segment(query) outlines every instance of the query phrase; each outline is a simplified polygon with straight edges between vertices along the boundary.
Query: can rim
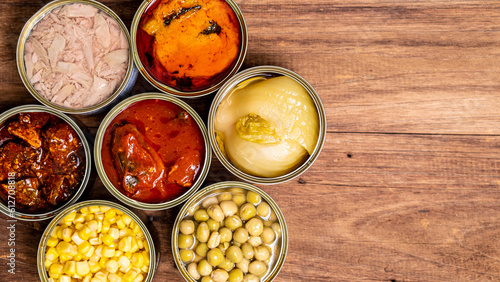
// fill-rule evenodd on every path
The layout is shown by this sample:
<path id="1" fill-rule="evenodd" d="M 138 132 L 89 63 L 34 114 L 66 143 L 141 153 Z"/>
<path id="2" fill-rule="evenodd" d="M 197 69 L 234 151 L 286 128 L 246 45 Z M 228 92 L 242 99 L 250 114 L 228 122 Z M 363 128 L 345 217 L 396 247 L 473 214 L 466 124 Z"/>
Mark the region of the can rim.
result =
<path id="1" fill-rule="evenodd" d="M 210 143 L 215 155 L 225 168 L 234 175 L 243 180 L 258 184 L 269 185 L 283 183 L 297 177 L 306 171 L 317 159 L 323 147 L 326 137 L 326 115 L 324 107 L 319 96 L 315 90 L 303 77 L 292 71 L 281 67 L 275 66 L 264 65 L 250 68 L 238 73 L 226 82 L 220 89 L 213 99 L 209 112 L 208 123 L 208 130 Z M 214 120 L 219 104 L 229 91 L 242 81 L 256 76 L 269 75 L 277 75 L 287 76 L 293 79 L 306 89 L 313 101 L 317 111 L 319 124 L 319 133 L 315 148 L 311 155 L 298 167 L 289 173 L 275 177 L 261 177 L 252 175 L 244 172 L 235 167 L 224 155 L 220 149 L 215 137 Z"/>
<path id="2" fill-rule="evenodd" d="M 22 105 L 3 112 L 0 116 L 0 126 L 9 118 L 16 114 L 24 112 L 46 112 L 54 115 L 60 118 L 72 127 L 78 135 L 83 145 L 86 159 L 85 164 L 85 173 L 80 185 L 73 196 L 65 203 L 58 208 L 48 212 L 37 214 L 25 213 L 17 211 L 10 213 L 10 211 L 3 201 L 0 201 L 0 212 L 8 216 L 14 215 L 14 218 L 26 221 L 38 221 L 50 218 L 54 216 L 78 200 L 84 192 L 90 179 L 91 169 L 91 151 L 87 140 L 83 132 L 77 124 L 71 118 L 64 114 L 46 106 L 38 105 Z"/>
<path id="3" fill-rule="evenodd" d="M 159 93 L 148 92 L 148 93 L 137 94 L 122 101 L 110 110 L 101 122 L 96 135 L 94 147 L 94 158 L 96 169 L 101 180 L 109 192 L 119 200 L 127 205 L 145 210 L 161 210 L 173 207 L 183 202 L 196 192 L 200 188 L 208 174 L 210 168 L 212 153 L 205 124 L 201 118 L 193 108 L 183 101 L 170 95 L 166 95 Z M 196 122 L 202 134 L 205 145 L 205 151 L 203 167 L 195 183 L 182 195 L 172 200 L 160 203 L 146 203 L 135 200 L 128 197 L 118 190 L 111 182 L 107 176 L 102 164 L 101 151 L 104 134 L 111 121 L 124 109 L 134 103 L 141 101 L 157 99 L 170 102 L 186 110 Z"/>
<path id="4" fill-rule="evenodd" d="M 131 42 L 133 53 L 133 59 L 137 68 L 146 81 L 147 81 L 158 90 L 163 93 L 173 95 L 180 98 L 198 98 L 212 93 L 216 91 L 238 71 L 242 65 L 246 56 L 248 45 L 248 31 L 246 22 L 238 5 L 232 0 L 225 0 L 230 6 L 237 17 L 239 22 L 241 35 L 241 41 L 239 54 L 235 64 L 229 73 L 220 81 L 207 89 L 194 91 L 182 91 L 175 89 L 160 82 L 150 75 L 142 63 L 138 54 L 136 38 L 140 20 L 145 10 L 157 0 L 145 0 L 139 7 L 136 12 L 133 19 L 130 30 L 131 36 Z"/>
<path id="5" fill-rule="evenodd" d="M 16 61 L 18 72 L 23 83 L 32 96 L 41 103 L 46 106 L 64 113 L 77 114 L 87 114 L 101 109 L 107 106 L 115 100 L 126 88 L 129 80 L 132 78 L 134 71 L 133 55 L 131 45 L 131 38 L 126 26 L 117 14 L 109 8 L 103 4 L 94 0 L 55 0 L 45 5 L 39 10 L 25 23 L 18 39 L 16 50 Z M 28 36 L 31 32 L 34 26 L 41 20 L 51 11 L 54 9 L 67 4 L 77 4 L 75 3 L 91 5 L 106 13 L 108 15 L 115 20 L 124 33 L 129 46 L 128 51 L 129 54 L 127 71 L 123 80 L 115 92 L 103 101 L 95 105 L 89 107 L 76 109 L 66 107 L 53 103 L 41 95 L 33 86 L 29 80 L 26 73 L 26 68 L 24 60 L 24 47 Z"/>
<path id="6" fill-rule="evenodd" d="M 156 252 L 154 242 L 148 229 L 144 223 L 134 212 L 119 204 L 110 201 L 102 200 L 89 200 L 80 202 L 68 207 L 54 218 L 51 221 L 45 229 L 38 246 L 37 255 L 37 268 L 40 279 L 45 282 L 49 281 L 44 265 L 45 261 L 45 250 L 47 246 L 47 241 L 53 230 L 65 216 L 72 212 L 88 206 L 106 206 L 120 210 L 132 218 L 142 230 L 148 243 L 150 258 L 150 264 L 148 274 L 144 280 L 145 281 L 152 281 L 154 275 L 157 267 Z"/>
<path id="7" fill-rule="evenodd" d="M 182 207 L 177 216 L 172 229 L 171 245 L 174 261 L 182 277 L 187 281 L 192 282 L 196 282 L 189 274 L 180 260 L 180 253 L 177 245 L 178 239 L 178 232 L 180 224 L 191 205 L 199 201 L 210 193 L 220 189 L 237 188 L 241 188 L 246 190 L 255 192 L 261 196 L 271 207 L 275 213 L 282 230 L 282 239 L 280 251 L 273 269 L 262 281 L 272 281 L 276 278 L 284 264 L 288 250 L 288 230 L 284 215 L 275 201 L 266 193 L 261 189 L 251 184 L 237 181 L 225 181 L 221 182 L 215 183 L 205 187 L 190 198 Z"/>

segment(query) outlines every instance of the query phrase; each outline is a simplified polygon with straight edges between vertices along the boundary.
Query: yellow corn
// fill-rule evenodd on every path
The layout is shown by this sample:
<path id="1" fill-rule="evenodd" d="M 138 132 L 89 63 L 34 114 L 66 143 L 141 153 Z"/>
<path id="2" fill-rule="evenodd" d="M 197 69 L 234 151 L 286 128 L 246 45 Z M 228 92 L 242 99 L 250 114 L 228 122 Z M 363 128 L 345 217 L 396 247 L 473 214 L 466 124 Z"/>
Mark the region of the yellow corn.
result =
<path id="1" fill-rule="evenodd" d="M 137 282 L 142 282 L 144 278 L 145 277 L 141 274 L 138 274 L 134 280 L 132 281 Z"/>
<path id="2" fill-rule="evenodd" d="M 114 245 L 114 239 L 111 235 L 107 234 L 102 235 L 101 233 L 102 237 L 101 238 L 102 243 L 108 246 L 113 245 Z"/>
<path id="3" fill-rule="evenodd" d="M 56 226 L 52 231 L 50 237 L 52 238 L 56 238 L 56 239 L 58 238 L 57 233 L 59 228 L 61 228 L 61 226 Z"/>
<path id="4" fill-rule="evenodd" d="M 70 213 L 64 217 L 62 221 L 65 222 L 70 222 L 72 223 L 75 218 L 77 213 L 75 212 L 77 211 L 74 211 Z"/>
<path id="5" fill-rule="evenodd" d="M 105 267 L 108 272 L 112 273 L 116 273 L 118 271 L 119 265 L 117 261 L 113 259 L 109 259 L 111 260 L 107 261 Z"/>
<path id="6" fill-rule="evenodd" d="M 85 258 L 89 258 L 93 256 L 95 252 L 95 247 L 93 246 L 91 246 L 88 252 L 87 252 L 83 254 Z"/>
<path id="7" fill-rule="evenodd" d="M 123 274 L 122 281 L 125 282 L 133 282 L 134 280 L 138 275 L 138 273 L 132 270 L 129 270 L 124 276 Z"/>
<path id="8" fill-rule="evenodd" d="M 107 233 L 110 229 L 110 225 L 111 226 L 110 222 L 106 220 L 102 220 L 102 228 L 101 232 L 103 233 Z"/>
<path id="9" fill-rule="evenodd" d="M 144 248 L 148 253 L 149 251 L 149 246 L 147 240 L 144 240 L 143 243 Z"/>
<path id="10" fill-rule="evenodd" d="M 57 234 L 57 238 L 61 240 L 63 239 L 62 232 L 64 228 L 62 225 L 57 231 L 56 234 Z"/>
<path id="11" fill-rule="evenodd" d="M 120 230 L 116 228 L 109 228 L 108 235 L 112 237 L 114 239 L 119 239 L 120 237 Z"/>
<path id="12" fill-rule="evenodd" d="M 111 209 L 110 207 L 104 206 L 100 206 L 100 211 L 104 213 Z"/>
<path id="13" fill-rule="evenodd" d="M 67 242 L 70 242 L 71 241 L 71 237 L 73 233 L 74 232 L 70 229 L 72 228 L 64 228 L 62 231 L 62 239 Z"/>
<path id="14" fill-rule="evenodd" d="M 120 267 L 121 268 L 125 269 L 129 267 L 130 265 L 130 261 L 126 256 L 122 256 L 118 259 L 118 263 Z"/>
<path id="15" fill-rule="evenodd" d="M 98 245 L 95 251 L 95 253 L 99 258 L 102 257 L 103 245 L 99 245 L 99 247 Z"/>
<path id="16" fill-rule="evenodd" d="M 61 254 L 59 257 L 59 261 L 61 262 L 65 262 L 71 260 L 72 258 L 73 257 L 67 254 Z"/>
<path id="17" fill-rule="evenodd" d="M 119 250 L 116 250 L 114 256 L 112 257 L 117 257 L 118 258 L 123 255 L 123 252 Z"/>
<path id="18" fill-rule="evenodd" d="M 56 275 L 61 275 L 63 272 L 63 265 L 58 263 L 53 263 L 50 267 L 49 271 L 49 275 L 51 276 Z"/>
<path id="19" fill-rule="evenodd" d="M 109 273 L 111 274 L 108 274 L 107 278 L 109 282 L 120 282 L 122 281 L 121 277 L 113 273 Z"/>
<path id="20" fill-rule="evenodd" d="M 109 259 L 105 257 L 102 257 L 99 261 L 99 267 L 100 265 L 101 269 L 104 269 L 106 266 L 106 264 Z"/>
<path id="21" fill-rule="evenodd" d="M 116 218 L 116 211 L 115 209 L 111 209 L 105 212 L 105 218 L 109 219 L 107 220 L 114 218 Z"/>
<path id="22" fill-rule="evenodd" d="M 74 261 L 67 261 L 64 266 L 63 271 L 65 274 L 70 275 L 70 276 L 75 274 L 76 272 L 76 262 Z"/>
<path id="23" fill-rule="evenodd" d="M 66 275 L 62 275 L 61 277 L 60 275 L 59 282 L 71 282 L 71 277 Z"/>
<path id="24" fill-rule="evenodd" d="M 131 260 L 134 267 L 141 268 L 143 266 L 144 262 L 144 258 L 142 254 L 140 253 L 134 253 Z"/>
<path id="25" fill-rule="evenodd" d="M 84 207 L 80 209 L 80 213 L 83 214 L 85 214 L 90 213 L 89 208 L 90 207 Z"/>
<path id="26" fill-rule="evenodd" d="M 89 222 L 93 220 L 94 220 L 95 216 L 94 214 L 90 213 L 88 214 L 87 214 L 84 216 L 85 222 Z"/>
<path id="27" fill-rule="evenodd" d="M 74 219 L 73 220 L 73 224 L 82 223 L 85 221 L 85 217 L 84 214 L 80 213 L 76 214 Z"/>
<path id="28" fill-rule="evenodd" d="M 87 222 L 87 227 L 92 231 L 97 231 L 99 226 L 97 221 L 95 220 L 91 220 Z"/>
<path id="29" fill-rule="evenodd" d="M 121 217 L 122 221 L 126 224 L 125 225 L 129 226 L 133 221 L 131 217 L 125 214 L 124 213 Z"/>
<path id="30" fill-rule="evenodd" d="M 91 244 L 87 241 L 83 241 L 82 243 L 78 245 L 78 252 L 79 252 L 83 254 L 87 253 L 90 249 L 91 248 Z"/>
<path id="31" fill-rule="evenodd" d="M 132 237 L 130 237 L 131 243 L 131 247 L 129 251 L 131 253 L 133 253 L 137 251 L 138 249 L 139 251 L 139 246 L 136 239 Z"/>
<path id="32" fill-rule="evenodd" d="M 129 252 L 132 246 L 132 241 L 130 236 L 126 237 L 125 237 L 120 240 L 118 245 L 118 249 L 123 252 Z"/>
<path id="33" fill-rule="evenodd" d="M 89 263 L 86 261 L 82 261 L 80 262 L 76 262 L 76 274 L 80 275 L 81 276 L 86 276 L 90 271 Z"/>
<path id="34" fill-rule="evenodd" d="M 98 261 L 89 261 L 88 263 L 89 267 L 89 271 L 92 273 L 96 273 L 97 272 L 101 269 L 101 267 Z"/>
<path id="35" fill-rule="evenodd" d="M 75 226 L 75 230 L 79 230 L 85 226 L 85 224 L 81 223 L 76 223 Z"/>
<path id="36" fill-rule="evenodd" d="M 103 249 L 102 254 L 103 256 L 108 258 L 113 257 L 115 252 L 115 248 L 109 247 L 110 246 L 105 246 Z"/>
<path id="37" fill-rule="evenodd" d="M 120 217 L 119 219 L 117 219 L 115 223 L 119 229 L 122 229 L 126 227 L 126 225 Z"/>
<path id="38" fill-rule="evenodd" d="M 78 253 L 74 256 L 73 256 L 72 260 L 76 262 L 81 261 L 83 259 L 83 255 L 82 253 Z"/>
<path id="39" fill-rule="evenodd" d="M 100 207 L 98 206 L 90 206 L 89 208 L 89 212 L 94 213 L 96 213 L 100 211 Z"/>
<path id="40" fill-rule="evenodd" d="M 48 269 L 49 269 L 51 265 L 52 265 L 54 261 L 47 259 L 45 261 L 45 268 Z"/>
<path id="41" fill-rule="evenodd" d="M 59 240 L 55 237 L 49 237 L 47 241 L 47 246 L 50 247 L 54 247 L 58 244 Z"/>
<path id="42" fill-rule="evenodd" d="M 90 237 L 91 229 L 88 228 L 88 226 L 85 226 L 78 230 L 77 233 L 82 240 L 88 240 Z"/>
<path id="43" fill-rule="evenodd" d="M 59 253 L 57 252 L 56 248 L 52 247 L 48 249 L 45 256 L 46 258 L 47 259 L 53 261 L 59 257 Z"/>
<path id="44" fill-rule="evenodd" d="M 72 251 L 72 245 L 69 243 L 65 241 L 60 241 L 56 247 L 56 251 L 60 254 L 70 254 Z"/>
<path id="45" fill-rule="evenodd" d="M 96 278 L 100 280 L 102 282 L 108 281 L 107 280 L 107 274 L 101 271 L 100 271 L 96 273 L 95 272 L 94 278 Z"/>

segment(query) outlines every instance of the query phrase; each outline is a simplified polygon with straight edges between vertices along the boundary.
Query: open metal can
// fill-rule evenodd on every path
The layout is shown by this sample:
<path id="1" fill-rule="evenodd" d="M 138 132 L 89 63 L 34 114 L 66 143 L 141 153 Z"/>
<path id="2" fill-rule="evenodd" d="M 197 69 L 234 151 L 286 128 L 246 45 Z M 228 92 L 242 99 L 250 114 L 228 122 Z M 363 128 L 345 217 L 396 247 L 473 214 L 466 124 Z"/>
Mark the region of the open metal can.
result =
<path id="1" fill-rule="evenodd" d="M 217 90 L 231 77 L 237 72 L 242 65 L 246 55 L 248 46 L 248 36 L 247 25 L 240 9 L 234 0 L 224 0 L 231 8 L 238 20 L 240 31 L 240 45 L 238 54 L 232 66 L 229 70 L 224 72 L 226 74 L 214 83 L 202 89 L 198 89 L 191 91 L 186 90 L 186 91 L 177 89 L 162 82 L 156 78 L 149 72 L 143 63 L 139 54 L 138 41 L 138 31 L 140 28 L 141 18 L 150 7 L 157 4 L 160 0 L 144 0 L 137 10 L 132 23 L 130 31 L 132 39 L 132 45 L 134 61 L 142 76 L 152 85 L 160 91 L 164 93 L 173 95 L 184 98 L 192 98 L 199 97 L 210 94 Z M 179 15 L 183 13 L 183 11 L 178 11 Z M 190 7 L 185 10 L 191 9 Z"/>
<path id="2" fill-rule="evenodd" d="M 32 112 L 44 112 L 49 113 L 61 119 L 71 126 L 74 129 L 81 141 L 85 152 L 85 169 L 84 176 L 78 188 L 72 197 L 65 202 L 62 206 L 48 212 L 38 213 L 25 213 L 15 210 L 3 201 L 0 201 L 0 211 L 6 215 L 20 220 L 33 221 L 38 221 L 47 219 L 52 217 L 59 213 L 77 201 L 83 193 L 89 181 L 91 172 L 91 150 L 88 144 L 88 142 L 83 132 L 77 124 L 69 117 L 51 108 L 39 105 L 26 105 L 22 106 L 16 107 L 5 112 L 0 115 L 0 126 L 2 126 L 8 119 L 16 114 Z"/>
<path id="3" fill-rule="evenodd" d="M 101 207 L 107 209 L 111 208 L 117 210 L 117 214 L 114 216 L 119 216 L 118 211 L 129 217 L 139 227 L 143 234 L 145 243 L 143 245 L 147 243 L 147 247 L 149 251 L 149 260 L 148 273 L 141 281 L 152 282 L 158 264 L 159 254 L 156 249 L 154 241 L 148 229 L 141 219 L 132 211 L 118 204 L 109 201 L 99 200 L 89 200 L 87 201 L 81 202 L 68 207 L 53 219 L 46 228 L 40 240 L 37 255 L 37 266 L 39 276 L 42 282 L 47 282 L 54 281 L 49 278 L 46 267 L 46 256 L 49 240 L 55 238 L 59 241 L 54 231 L 61 221 L 65 220 L 65 217 L 73 213 L 80 211 L 85 208 L 93 207 L 97 207 L 98 213 L 105 217 L 104 212 L 100 211 Z M 77 233 L 78 230 L 74 230 L 74 234 L 78 236 Z M 101 240 L 101 237 L 96 237 L 97 241 Z M 65 242 L 62 238 L 59 242 Z M 103 223 L 101 222 L 100 226 L 101 226 L 102 229 Z M 119 243 L 115 244 L 118 248 Z M 99 260 L 95 263 L 99 264 Z M 97 249 L 97 244 L 94 249 Z M 97 226 L 99 226 L 97 219 Z M 129 224 L 125 226 L 131 226 Z M 93 244 L 91 248 L 94 248 Z"/>
<path id="4" fill-rule="evenodd" d="M 132 207 L 144 210 L 161 210 L 170 208 L 180 204 L 193 195 L 202 185 L 208 173 L 210 167 L 212 154 L 208 139 L 207 131 L 203 121 L 193 108 L 181 100 L 170 95 L 166 95 L 159 93 L 143 93 L 128 98 L 118 104 L 105 116 L 98 129 L 95 140 L 94 149 L 94 158 L 97 171 L 101 180 L 110 193 L 122 202 Z M 146 100 L 161 100 L 166 101 L 178 106 L 188 113 L 194 120 L 198 126 L 202 135 L 204 144 L 204 149 L 205 153 L 203 157 L 201 170 L 191 187 L 177 198 L 165 202 L 157 203 L 146 203 L 130 198 L 123 193 L 115 186 L 107 175 L 104 168 L 101 150 L 105 145 L 103 141 L 106 131 L 115 117 L 124 110 L 133 104 Z"/>
<path id="5" fill-rule="evenodd" d="M 44 6 L 29 19 L 24 26 L 19 37 L 16 50 L 16 61 L 19 74 L 23 83 L 34 98 L 43 104 L 58 111 L 71 114 L 94 114 L 102 111 L 116 103 L 117 101 L 130 93 L 137 79 L 138 73 L 133 62 L 133 55 L 131 45 L 131 39 L 127 28 L 119 16 L 106 6 L 99 2 L 91 0 L 57 0 L 49 3 Z M 30 34 L 35 26 L 46 16 L 53 10 L 69 4 L 80 4 L 91 5 L 111 17 L 118 25 L 125 35 L 128 45 L 128 64 L 126 73 L 124 79 L 115 91 L 106 99 L 94 105 L 83 108 L 70 108 L 54 103 L 39 93 L 35 88 L 28 77 L 26 66 L 24 58 L 25 52 L 25 45 Z"/>
<path id="6" fill-rule="evenodd" d="M 287 69 L 275 66 L 257 66 L 245 70 L 237 74 L 227 81 L 220 89 L 213 100 L 210 108 L 208 120 L 208 132 L 211 145 L 215 154 L 224 167 L 229 170 L 232 174 L 243 180 L 253 183 L 262 184 L 276 184 L 288 181 L 298 176 L 306 171 L 314 162 L 318 157 L 322 149 L 326 135 L 326 116 L 324 108 L 319 96 L 315 90 L 304 78 L 293 72 Z M 310 96 L 317 112 L 318 122 L 318 137 L 314 149 L 307 159 L 301 164 L 290 172 L 285 174 L 273 177 L 262 177 L 253 175 L 243 171 L 235 166 L 228 158 L 221 148 L 221 144 L 217 137 L 215 130 L 214 120 L 220 104 L 225 97 L 237 88 L 244 87 L 255 82 L 278 76 L 286 76 L 298 82 L 307 92 Z"/>
<path id="7" fill-rule="evenodd" d="M 237 202 L 235 194 L 243 200 L 242 196 L 251 192 L 255 193 L 260 198 L 259 203 L 267 203 L 271 213 L 265 216 L 261 214 L 255 216 L 253 220 L 257 218 L 264 220 L 264 227 L 272 231 L 275 237 L 269 241 L 259 240 L 265 236 L 251 236 L 245 244 L 251 240 L 259 238 L 257 243 L 251 242 L 250 245 L 257 244 L 271 250 L 270 256 L 266 261 L 268 264 L 267 268 L 258 281 L 273 281 L 277 276 L 284 264 L 288 249 L 288 231 L 286 222 L 283 214 L 276 202 L 267 194 L 262 190 L 253 185 L 241 182 L 230 181 L 211 184 L 198 192 L 184 204 L 177 217 L 173 227 L 171 244 L 174 260 L 180 273 L 186 281 L 193 282 L 197 281 L 191 272 L 194 271 L 194 276 L 199 275 L 197 271 L 189 270 L 191 262 L 184 262 L 180 253 L 191 248 L 184 248 L 180 249 L 179 242 L 184 243 L 179 237 L 186 236 L 181 229 L 181 223 L 185 220 L 187 222 L 196 220 L 196 207 L 199 207 L 200 211 L 206 207 L 208 211 L 212 205 L 219 209 L 223 202 Z M 226 249 L 233 245 L 243 247 L 240 239 L 236 243 L 235 238 L 232 234 L 228 237 L 231 242 L 220 243 L 218 248 Z M 222 266 L 222 262 L 219 267 L 229 272 L 233 269 L 242 268 L 246 267 L 236 265 L 234 268 Z M 224 231 L 219 230 L 220 232 L 214 230 L 211 234 L 221 235 Z M 231 226 L 222 227 L 226 220 L 219 226 L 228 230 Z M 240 211 L 245 206 L 249 204 L 248 202 L 240 207 Z M 195 228 L 193 236 L 197 236 L 197 232 Z M 198 258 L 198 248 L 194 247 L 196 250 Z M 234 216 L 228 216 L 226 219 L 232 218 Z M 245 223 L 243 227 L 237 229 L 245 229 Z M 234 262 L 228 264 L 234 266 Z M 236 214 L 234 217 L 240 218 Z M 259 260 L 250 258 L 254 261 Z M 210 244 L 210 240 L 206 244 Z M 198 243 L 198 245 L 206 243 Z"/>

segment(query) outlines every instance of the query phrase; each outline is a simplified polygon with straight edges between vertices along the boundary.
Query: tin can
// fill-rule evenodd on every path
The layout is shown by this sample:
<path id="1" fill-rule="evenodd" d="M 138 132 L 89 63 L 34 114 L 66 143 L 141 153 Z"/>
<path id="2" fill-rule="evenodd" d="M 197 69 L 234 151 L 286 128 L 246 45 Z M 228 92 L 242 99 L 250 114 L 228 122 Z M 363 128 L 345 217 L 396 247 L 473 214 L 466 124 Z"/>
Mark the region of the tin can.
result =
<path id="1" fill-rule="evenodd" d="M 61 112 L 72 114 L 95 114 L 103 111 L 117 102 L 117 101 L 130 93 L 137 79 L 138 73 L 133 62 L 133 55 L 131 45 L 131 39 L 127 28 L 118 15 L 106 6 L 99 2 L 91 0 L 57 0 L 49 3 L 44 6 L 29 19 L 24 26 L 19 37 L 16 50 L 16 61 L 19 74 L 23 83 L 30 93 L 41 103 L 51 108 Z M 53 10 L 67 4 L 75 4 L 75 3 L 91 5 L 113 18 L 123 31 L 127 40 L 129 47 L 129 54 L 127 72 L 122 82 L 113 94 L 103 101 L 95 105 L 85 108 L 74 109 L 55 104 L 44 97 L 35 89 L 28 78 L 24 58 L 25 45 L 29 35 L 36 24 Z"/>
<path id="2" fill-rule="evenodd" d="M 94 156 L 96 168 L 99 176 L 104 185 L 110 193 L 123 203 L 136 208 L 144 210 L 161 210 L 173 207 L 185 201 L 200 188 L 208 173 L 210 167 L 212 154 L 208 139 L 207 131 L 203 121 L 193 108 L 181 100 L 172 96 L 159 93 L 143 93 L 128 98 L 117 105 L 105 116 L 98 129 L 95 140 L 94 149 Z M 198 177 L 189 190 L 177 198 L 163 203 L 145 203 L 130 198 L 125 195 L 116 188 L 107 176 L 103 166 L 101 152 L 102 147 L 104 146 L 103 141 L 104 135 L 106 130 L 116 115 L 129 106 L 137 102 L 145 100 L 156 100 L 163 100 L 175 104 L 183 109 L 195 120 L 201 131 L 205 145 L 205 153 L 201 171 Z"/>
<path id="3" fill-rule="evenodd" d="M 237 192 L 242 191 L 246 192 L 251 191 L 257 193 L 261 197 L 263 201 L 268 203 L 272 211 L 276 216 L 276 220 L 279 224 L 281 232 L 281 238 L 276 240 L 275 244 L 271 248 L 276 250 L 272 255 L 271 261 L 274 261 L 265 275 L 259 281 L 273 281 L 277 276 L 284 264 L 288 249 L 288 231 L 286 222 L 283 214 L 276 202 L 267 194 L 262 190 L 250 184 L 234 181 L 228 181 L 226 182 L 221 182 L 210 185 L 204 188 L 198 192 L 186 202 L 180 211 L 173 226 L 171 243 L 174 260 L 180 273 L 186 281 L 194 282 L 198 280 L 193 279 L 186 268 L 180 257 L 180 252 L 178 243 L 180 228 L 180 223 L 193 211 L 192 207 L 200 203 L 205 199 L 213 196 L 217 196 L 225 192 L 229 192 L 233 191 Z"/>
<path id="4" fill-rule="evenodd" d="M 322 149 L 326 135 L 326 116 L 324 108 L 319 96 L 312 86 L 303 78 L 297 74 L 287 69 L 275 66 L 259 66 L 247 69 L 237 74 L 227 81 L 220 89 L 213 100 L 210 108 L 208 120 L 208 131 L 210 143 L 215 154 L 224 167 L 230 171 L 234 175 L 241 179 L 252 183 L 263 184 L 276 184 L 288 181 L 298 176 L 304 172 L 312 165 L 319 155 Z M 305 162 L 294 170 L 284 175 L 273 177 L 259 177 L 244 172 L 234 166 L 226 157 L 221 150 L 217 141 L 214 126 L 214 119 L 219 105 L 224 97 L 234 89 L 244 83 L 254 79 L 275 77 L 276 76 L 287 76 L 293 79 L 303 86 L 313 100 L 318 115 L 319 127 L 319 134 L 314 151 L 310 155 Z"/>
<path id="5" fill-rule="evenodd" d="M 154 78 L 151 74 L 150 75 L 142 63 L 138 53 L 137 44 L 137 32 L 140 22 L 142 16 L 147 9 L 158 0 L 145 0 L 139 7 L 133 19 L 130 32 L 131 31 L 133 55 L 134 61 L 141 74 L 147 81 L 161 92 L 183 98 L 192 98 L 199 97 L 210 94 L 217 90 L 231 77 L 237 72 L 243 63 L 247 52 L 248 44 L 248 36 L 247 25 L 240 9 L 234 0 L 226 0 L 226 1 L 232 9 L 237 17 L 240 25 L 241 39 L 240 50 L 235 64 L 225 77 L 220 81 L 214 85 L 202 90 L 188 92 L 186 91 L 181 91 L 168 86 Z"/>
<path id="6" fill-rule="evenodd" d="M 12 212 L 11 208 L 9 208 L 7 204 L 0 200 L 0 211 L 6 215 L 20 220 L 31 221 L 39 221 L 51 218 L 77 201 L 83 193 L 89 181 L 91 172 L 91 152 L 86 138 L 83 132 L 77 124 L 72 119 L 56 110 L 40 105 L 25 105 L 23 106 L 15 107 L 5 112 L 0 115 L 0 126 L 12 116 L 19 113 L 34 112 L 44 112 L 52 114 L 60 118 L 67 123 L 74 129 L 81 141 L 84 148 L 85 156 L 85 170 L 84 177 L 79 187 L 75 193 L 65 204 L 58 208 L 51 211 L 37 214 L 29 213 L 25 213 L 17 211 Z"/>
<path id="7" fill-rule="evenodd" d="M 40 240 L 37 255 L 37 267 L 40 278 L 42 282 L 47 282 L 51 281 L 48 276 L 45 266 L 45 257 L 48 240 L 55 228 L 63 218 L 72 212 L 77 211 L 83 208 L 93 206 L 101 206 L 113 208 L 122 212 L 130 217 L 140 228 L 144 234 L 145 240 L 147 241 L 149 249 L 150 261 L 148 273 L 146 277 L 141 281 L 152 282 L 158 263 L 158 259 L 159 257 L 155 247 L 154 241 L 149 231 L 146 226 L 136 214 L 130 210 L 118 204 L 109 201 L 101 200 L 90 200 L 88 201 L 81 202 L 68 207 L 53 219 L 46 228 Z"/>

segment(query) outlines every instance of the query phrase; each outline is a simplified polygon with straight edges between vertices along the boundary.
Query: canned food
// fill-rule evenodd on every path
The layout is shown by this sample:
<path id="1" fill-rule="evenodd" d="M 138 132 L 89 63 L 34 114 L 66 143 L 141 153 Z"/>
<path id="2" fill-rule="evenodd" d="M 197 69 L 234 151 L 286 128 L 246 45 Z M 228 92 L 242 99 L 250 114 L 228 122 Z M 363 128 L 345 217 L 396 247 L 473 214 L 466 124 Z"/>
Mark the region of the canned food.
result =
<path id="1" fill-rule="evenodd" d="M 116 105 L 104 118 L 97 132 L 94 149 L 95 164 L 99 175 L 104 185 L 114 196 L 127 205 L 146 210 L 158 210 L 170 208 L 188 199 L 202 184 L 208 173 L 211 160 L 211 151 L 205 126 L 198 114 L 186 103 L 174 97 L 157 93 L 144 93 L 129 98 Z"/>
<path id="2" fill-rule="evenodd" d="M 16 63 L 21 79 L 28 90 L 39 102 L 51 108 L 65 113 L 78 114 L 90 114 L 100 112 L 117 101 L 121 97 L 129 94 L 136 81 L 138 72 L 134 65 L 133 60 L 130 35 L 127 28 L 119 17 L 110 9 L 97 1 L 89 0 L 56 0 L 47 4 L 31 17 L 24 26 L 19 38 L 16 50 Z M 52 41 L 48 40 L 48 36 L 55 37 Z M 72 29 L 72 32 L 63 32 L 67 29 Z"/>
<path id="3" fill-rule="evenodd" d="M 111 281 L 110 275 L 121 281 L 120 277 L 130 279 L 127 281 L 152 281 L 157 265 L 157 254 L 152 236 L 145 225 L 135 213 L 120 205 L 112 202 L 101 200 L 88 200 L 68 207 L 52 220 L 46 228 L 40 241 L 37 254 L 37 267 L 41 281 L 53 281 L 54 277 L 61 279 L 68 279 L 90 277 L 99 278 L 104 277 Z"/>
<path id="4" fill-rule="evenodd" d="M 181 274 L 186 281 L 206 281 L 201 277 L 208 277 L 215 281 L 268 281 L 272 281 L 276 278 L 284 263 L 288 249 L 288 231 L 284 216 L 278 206 L 272 198 L 260 189 L 247 183 L 230 181 L 213 184 L 198 192 L 184 204 L 177 217 L 173 227 L 172 236 L 172 249 L 175 263 Z"/>
<path id="5" fill-rule="evenodd" d="M 44 220 L 54 216 L 78 200 L 88 183 L 91 171 L 91 155 L 89 146 L 84 134 L 77 124 L 69 117 L 53 109 L 38 105 L 24 105 L 9 110 L 0 115 L 0 126 L 2 133 L 1 145 L 3 162 L 2 170 L 3 185 L 8 182 L 8 187 L 2 187 L 2 200 L 0 206 L 0 211 L 8 216 L 22 220 L 33 221 Z M 9 127 L 5 128 L 7 122 L 9 122 Z M 39 182 L 43 179 L 44 183 Z"/>
<path id="6" fill-rule="evenodd" d="M 307 170 L 319 156 L 325 140 L 326 132 L 326 115 L 321 101 L 315 90 L 304 78 L 289 70 L 274 66 L 258 66 L 240 72 L 227 81 L 217 93 L 211 105 L 208 120 L 208 129 L 211 146 L 220 162 L 234 175 L 246 181 L 262 184 L 275 184 L 284 182 L 296 177 Z"/>
<path id="7" fill-rule="evenodd" d="M 241 66 L 246 55 L 248 42 L 247 26 L 240 9 L 233 0 L 201 1 L 157 1 L 144 1 L 137 10 L 131 26 L 132 45 L 135 63 L 143 77 L 161 92 L 187 98 L 192 97 L 198 97 L 212 93 L 221 87 Z"/>

